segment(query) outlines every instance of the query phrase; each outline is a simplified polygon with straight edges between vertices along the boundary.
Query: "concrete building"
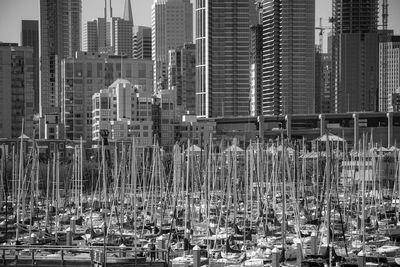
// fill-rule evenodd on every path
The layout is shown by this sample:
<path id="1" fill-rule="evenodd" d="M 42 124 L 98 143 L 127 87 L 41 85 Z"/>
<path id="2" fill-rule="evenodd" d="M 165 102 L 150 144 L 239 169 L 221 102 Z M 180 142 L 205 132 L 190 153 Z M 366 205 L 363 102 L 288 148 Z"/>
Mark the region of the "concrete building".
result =
<path id="1" fill-rule="evenodd" d="M 51 0 L 40 0 L 40 52 L 41 64 L 40 68 L 41 72 L 40 77 L 40 113 L 42 118 L 46 114 L 59 114 L 60 110 L 60 74 L 60 63 L 63 58 L 74 56 L 75 51 L 81 51 L 81 27 L 82 5 L 82 0 L 61 0 L 57 1 Z"/>
<path id="2" fill-rule="evenodd" d="M 262 115 L 268 115 L 291 114 L 307 114 L 314 113 L 315 102 L 315 54 L 314 50 L 315 22 L 315 0 L 265 0 L 263 3 L 263 74 L 262 97 Z"/>
<path id="3" fill-rule="evenodd" d="M 85 140 L 92 140 L 92 95 L 97 92 L 102 88 L 106 88 L 112 84 L 115 80 L 121 77 L 131 82 L 138 91 L 151 94 L 153 87 L 153 69 L 152 61 L 148 60 L 140 60 L 124 57 L 116 56 L 112 56 L 96 53 L 78 52 L 74 57 L 63 60 L 62 65 L 62 80 L 61 84 L 62 100 L 62 113 L 61 121 L 64 126 L 64 137 L 71 140 L 75 140 L 81 137 Z"/>
<path id="4" fill-rule="evenodd" d="M 219 1 L 205 0 L 203 1 L 197 1 L 195 6 L 196 26 L 195 41 L 197 50 L 196 61 L 196 100 L 197 116 L 202 117 L 233 116 L 249 115 L 249 57 L 250 35 L 249 26 L 257 23 L 258 17 L 253 0 L 223 0 Z"/>
<path id="5" fill-rule="evenodd" d="M 185 114 L 195 114 L 196 108 L 196 104 L 195 100 L 196 96 L 195 87 L 195 73 L 196 75 L 195 66 L 195 44 L 185 44 L 185 45 L 169 51 L 168 68 L 168 90 L 176 90 L 176 105 L 181 107 Z"/>
<path id="6" fill-rule="evenodd" d="M 0 138 L 18 138 L 22 133 L 33 139 L 33 122 L 35 98 L 34 97 L 34 51 L 32 47 L 4 46 L 0 44 L 0 133 Z"/>
<path id="7" fill-rule="evenodd" d="M 134 35 L 133 40 L 134 38 L 133 51 L 133 58 L 140 59 L 144 59 L 151 60 L 152 58 L 152 42 L 151 27 L 139 26 L 134 30 Z"/>
<path id="8" fill-rule="evenodd" d="M 379 111 L 383 112 L 388 111 L 396 111 L 397 96 L 395 95 L 400 93 L 400 36 L 388 36 L 382 40 L 379 44 Z"/>
<path id="9" fill-rule="evenodd" d="M 88 21 L 84 23 L 83 30 L 83 38 L 82 51 L 89 52 L 98 52 L 99 49 L 98 44 L 99 44 L 98 37 L 98 33 L 97 20 L 91 20 L 93 21 Z"/>
<path id="10" fill-rule="evenodd" d="M 117 79 L 114 83 L 110 85 L 108 89 L 104 89 L 99 92 L 94 94 L 92 98 L 93 102 L 93 108 L 92 112 L 93 122 L 92 128 L 94 141 L 101 140 L 100 130 L 108 130 L 111 135 L 108 137 L 113 141 L 117 141 L 128 140 L 135 136 L 136 141 L 139 146 L 152 146 L 152 130 L 151 111 L 152 107 L 146 96 L 139 96 L 146 93 L 139 93 L 135 87 L 128 80 L 122 79 Z"/>
<path id="11" fill-rule="evenodd" d="M 193 39 L 193 7 L 189 0 L 156 0 L 152 6 L 152 59 L 154 62 L 154 84 L 157 84 L 160 79 L 167 79 L 168 51 L 184 44 L 185 43 L 192 43 Z"/>
<path id="12" fill-rule="evenodd" d="M 331 98 L 333 103 L 332 107 L 332 111 L 337 113 L 355 111 L 377 111 L 377 106 L 378 78 L 379 73 L 378 68 L 379 49 L 378 44 L 378 0 L 366 0 L 362 1 L 356 0 L 333 0 L 333 25 L 332 48 L 332 79 L 333 83 L 332 94 Z"/>
<path id="13" fill-rule="evenodd" d="M 39 113 L 39 24 L 37 20 L 22 20 L 21 35 L 21 46 L 29 46 L 33 48 L 33 62 L 34 66 L 33 73 L 33 77 L 34 99 L 34 113 Z"/>

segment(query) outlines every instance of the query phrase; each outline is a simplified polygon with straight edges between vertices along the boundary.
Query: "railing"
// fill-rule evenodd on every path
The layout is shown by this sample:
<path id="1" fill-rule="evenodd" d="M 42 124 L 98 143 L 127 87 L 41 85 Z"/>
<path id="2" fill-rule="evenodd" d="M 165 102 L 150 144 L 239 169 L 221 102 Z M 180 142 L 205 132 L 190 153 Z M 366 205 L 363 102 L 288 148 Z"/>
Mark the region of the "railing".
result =
<path id="1" fill-rule="evenodd" d="M 64 265 L 67 256 L 70 256 L 71 253 L 88 253 L 89 257 L 87 258 L 79 258 L 79 260 L 90 262 L 90 266 L 102 264 L 103 265 L 110 260 L 114 260 L 118 259 L 121 261 L 125 259 L 136 261 L 146 262 L 146 255 L 151 258 L 151 253 L 154 253 L 156 259 L 161 260 L 165 262 L 169 260 L 168 250 L 163 249 L 149 250 L 145 250 L 139 247 L 135 248 L 136 247 L 102 246 L 79 247 L 73 246 L 62 246 L 36 245 L 5 245 L 0 246 L 1 254 L 1 261 L 3 265 L 7 265 L 7 261 L 17 261 L 22 258 L 26 260 L 30 258 L 33 266 L 38 259 L 39 260 L 59 262 L 60 265 Z M 60 257 L 46 257 L 45 252 L 60 252 Z M 143 254 L 143 257 L 138 255 Z M 20 258 L 19 256 L 24 256 Z"/>

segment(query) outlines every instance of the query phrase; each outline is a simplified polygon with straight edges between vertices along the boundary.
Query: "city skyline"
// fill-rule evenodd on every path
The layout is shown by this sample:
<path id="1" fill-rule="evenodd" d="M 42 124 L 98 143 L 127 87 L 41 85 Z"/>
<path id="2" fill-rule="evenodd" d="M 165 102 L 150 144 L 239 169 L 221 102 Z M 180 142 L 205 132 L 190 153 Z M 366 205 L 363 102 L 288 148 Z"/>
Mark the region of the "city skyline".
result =
<path id="1" fill-rule="evenodd" d="M 9 42 L 20 43 L 21 20 L 39 20 L 39 0 L 2 0 L 0 4 L 0 25 L 7 25 L 7 27 L 0 27 L 0 42 Z M 152 0 L 134 0 L 132 3 L 132 13 L 135 26 L 151 26 L 151 7 L 154 1 Z M 95 19 L 104 15 L 104 6 L 103 1 L 97 0 L 84 0 L 82 4 L 82 22 Z M 332 0 L 316 0 L 316 4 L 315 27 L 319 27 L 320 16 L 321 17 L 323 26 L 331 26 L 328 20 L 331 15 Z M 400 35 L 400 16 L 396 16 L 396 10 L 400 10 L 400 1 L 396 0 L 388 0 L 389 6 L 389 10 L 388 29 L 393 29 L 395 34 Z M 125 0 L 113 0 L 112 5 L 113 11 L 113 15 L 119 17 L 123 17 L 123 13 Z M 327 48 L 327 31 L 324 32 L 324 48 Z M 315 43 L 318 44 L 318 36 L 316 33 Z"/>

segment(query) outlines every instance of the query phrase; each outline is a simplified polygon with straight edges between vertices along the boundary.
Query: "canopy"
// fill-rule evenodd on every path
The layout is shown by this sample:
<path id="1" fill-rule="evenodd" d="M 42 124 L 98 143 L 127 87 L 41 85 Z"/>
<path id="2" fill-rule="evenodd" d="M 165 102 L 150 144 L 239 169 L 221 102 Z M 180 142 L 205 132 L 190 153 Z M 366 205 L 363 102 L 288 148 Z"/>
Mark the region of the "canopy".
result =
<path id="1" fill-rule="evenodd" d="M 327 142 L 325 141 L 336 142 L 345 142 L 346 140 L 336 135 L 329 133 L 327 133 L 316 139 L 314 140 L 318 141 Z"/>
<path id="2" fill-rule="evenodd" d="M 21 139 L 30 139 L 27 135 L 23 134 L 17 138 Z"/>
<path id="3" fill-rule="evenodd" d="M 226 152 L 235 152 L 233 151 L 240 152 L 244 152 L 244 150 L 236 145 L 232 145 L 225 150 L 223 151 Z"/>
<path id="4" fill-rule="evenodd" d="M 186 151 L 191 152 L 201 152 L 203 151 L 199 146 L 195 145 L 191 145 L 187 150 L 186 148 Z"/>

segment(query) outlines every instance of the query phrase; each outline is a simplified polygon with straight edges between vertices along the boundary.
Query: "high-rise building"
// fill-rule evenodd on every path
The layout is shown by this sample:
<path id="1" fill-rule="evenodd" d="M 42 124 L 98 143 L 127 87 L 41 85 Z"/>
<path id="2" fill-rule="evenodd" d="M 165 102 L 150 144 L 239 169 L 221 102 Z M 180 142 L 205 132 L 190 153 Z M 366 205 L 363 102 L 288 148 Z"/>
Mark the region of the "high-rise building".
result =
<path id="1" fill-rule="evenodd" d="M 331 111 L 340 113 L 354 111 L 377 111 L 377 106 L 378 78 L 379 74 L 378 59 L 378 33 L 377 29 L 378 23 L 378 0 L 333 0 L 333 15 L 332 19 L 333 23 L 332 50 L 332 94 L 331 98 L 333 103 Z"/>
<path id="2" fill-rule="evenodd" d="M 196 17 L 196 29 L 195 38 L 197 51 L 196 60 L 196 75 L 197 79 L 196 86 L 196 115 L 200 117 L 235 116 L 249 115 L 249 65 L 250 25 L 257 24 L 258 16 L 254 4 L 254 0 L 223 0 L 219 1 L 205 0 L 203 1 L 196 1 L 195 11 Z"/>
<path id="3" fill-rule="evenodd" d="M 98 52 L 99 49 L 98 44 L 99 46 L 98 33 L 99 33 L 98 29 L 97 20 L 91 20 L 93 21 L 88 21 L 84 23 L 83 32 L 83 40 L 82 51 L 91 52 Z"/>
<path id="4" fill-rule="evenodd" d="M 261 115 L 262 101 L 262 60 L 263 56 L 262 54 L 263 44 L 262 33 L 263 35 L 262 16 L 262 1 L 256 3 L 256 8 L 258 12 L 259 18 L 257 24 L 251 25 L 250 28 L 250 52 L 249 56 L 250 66 L 249 71 L 250 85 L 249 83 L 250 89 L 249 95 L 250 103 L 250 116 L 257 116 Z"/>
<path id="5" fill-rule="evenodd" d="M 92 99 L 93 103 L 92 118 L 93 116 L 93 124 L 92 128 L 94 141 L 102 139 L 100 133 L 103 130 L 108 130 L 110 134 L 110 139 L 115 141 L 130 140 L 135 136 L 136 143 L 140 146 L 152 146 L 152 129 L 153 123 L 151 119 L 152 104 L 151 97 L 141 96 L 142 93 L 137 92 L 137 88 L 127 80 L 123 79 L 118 79 L 106 89 L 103 89 L 93 95 Z"/>
<path id="6" fill-rule="evenodd" d="M 137 59 L 146 59 L 151 60 L 152 58 L 152 42 L 151 27 L 139 26 L 135 29 L 134 37 L 133 52 L 133 57 Z"/>
<path id="7" fill-rule="evenodd" d="M 33 48 L 33 77 L 34 99 L 34 112 L 37 113 L 39 112 L 39 29 L 39 25 L 37 20 L 22 20 L 21 41 L 21 46 L 29 46 Z"/>
<path id="8" fill-rule="evenodd" d="M 133 57 L 133 21 L 130 21 L 120 18 L 113 17 L 112 20 L 112 25 L 113 33 L 112 44 L 113 50 L 115 55 L 125 55 L 129 57 Z"/>
<path id="9" fill-rule="evenodd" d="M 156 85 L 160 79 L 167 79 L 168 51 L 184 44 L 185 43 L 193 43 L 193 7 L 189 0 L 156 0 L 152 6 L 152 59 L 154 62 L 154 84 Z"/>
<path id="10" fill-rule="evenodd" d="M 61 66 L 61 104 L 62 113 L 61 121 L 64 126 L 64 137 L 71 140 L 78 140 L 81 136 L 85 140 L 92 140 L 92 95 L 102 89 L 109 87 L 113 82 L 119 78 L 127 79 L 140 92 L 151 94 L 153 86 L 153 65 L 151 60 L 139 60 L 126 57 L 114 56 L 104 54 L 83 52 L 78 52 L 74 57 L 63 60 Z"/>
<path id="11" fill-rule="evenodd" d="M 315 62 L 314 38 L 315 34 L 315 0 L 263 0 L 263 62 L 262 111 L 263 115 L 294 114 L 305 114 L 314 113 L 315 90 L 314 86 Z"/>
<path id="12" fill-rule="evenodd" d="M 195 114 L 196 109 L 195 96 L 196 98 L 195 85 L 195 73 L 196 75 L 195 66 L 196 68 L 195 59 L 195 44 L 185 44 L 185 45 L 169 51 L 168 70 L 168 90 L 176 90 L 176 105 L 180 107 L 185 114 Z"/>
<path id="13" fill-rule="evenodd" d="M 22 133 L 33 139 L 34 93 L 34 51 L 32 47 L 4 46 L 0 44 L 0 62 L 1 62 L 0 77 L 0 138 L 18 138 Z"/>
<path id="14" fill-rule="evenodd" d="M 103 17 L 105 18 L 98 18 L 97 21 L 97 34 L 98 46 L 99 52 L 103 52 L 107 53 L 110 51 L 111 43 L 111 35 L 110 30 L 111 32 L 111 26 L 110 22 L 107 21 L 107 17 Z"/>
<path id="15" fill-rule="evenodd" d="M 47 114 L 60 112 L 59 72 L 60 63 L 62 58 L 73 56 L 75 52 L 81 50 L 81 27 L 82 5 L 82 0 L 40 0 L 40 55 L 41 61 L 40 72 L 40 113 L 42 117 Z"/>
<path id="16" fill-rule="evenodd" d="M 131 4 L 130 0 L 125 0 L 124 14 L 123 18 L 115 17 L 110 17 L 111 23 L 111 44 L 114 56 L 115 55 L 133 57 L 133 18 L 132 13 Z"/>
<path id="17" fill-rule="evenodd" d="M 400 93 L 400 36 L 388 36 L 382 40 L 379 44 L 379 111 L 383 112 L 390 111 L 397 111 L 398 101 L 398 96 Z"/>
<path id="18" fill-rule="evenodd" d="M 316 49 L 315 62 L 315 113 L 330 113 L 331 111 L 331 63 L 332 65 L 331 56 L 329 53 L 323 53 L 318 46 Z"/>

